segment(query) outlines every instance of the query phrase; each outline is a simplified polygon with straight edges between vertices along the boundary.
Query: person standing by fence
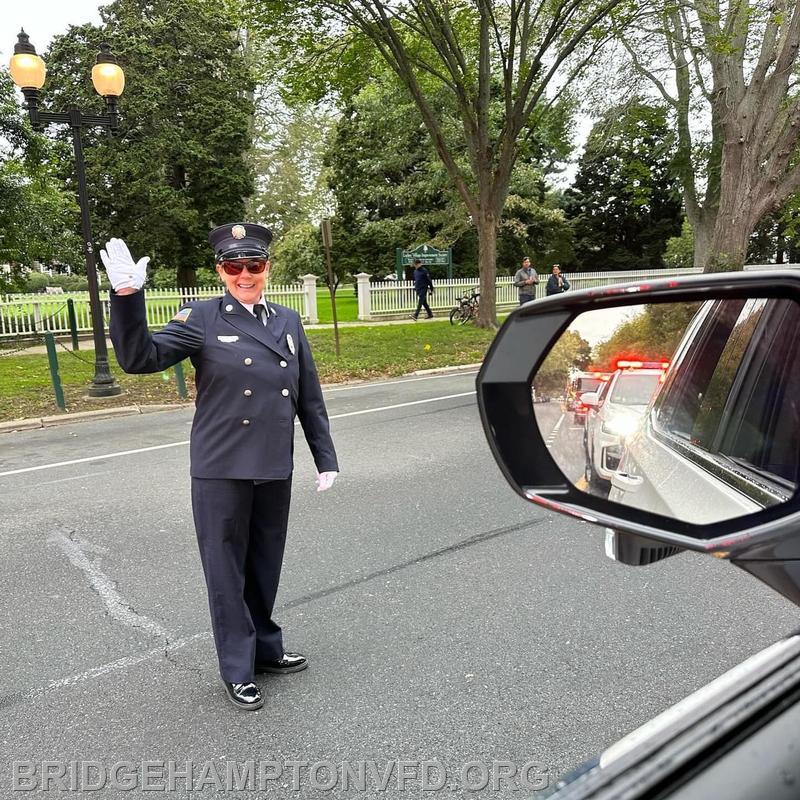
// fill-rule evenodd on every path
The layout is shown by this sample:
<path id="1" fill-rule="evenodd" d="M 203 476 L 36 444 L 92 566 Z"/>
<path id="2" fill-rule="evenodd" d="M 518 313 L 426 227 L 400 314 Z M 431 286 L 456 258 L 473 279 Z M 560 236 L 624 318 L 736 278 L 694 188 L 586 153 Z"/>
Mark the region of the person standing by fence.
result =
<path id="1" fill-rule="evenodd" d="M 536 291 L 539 281 L 538 273 L 531 267 L 530 258 L 526 256 L 523 258 L 521 267 L 516 273 L 514 277 L 514 285 L 518 288 L 520 305 L 535 299 Z"/>
<path id="2" fill-rule="evenodd" d="M 552 273 L 548 280 L 546 287 L 546 295 L 549 296 L 565 292 L 570 289 L 570 285 L 566 277 L 561 274 L 560 268 L 557 264 L 552 267 Z"/>
<path id="3" fill-rule="evenodd" d="M 418 301 L 416 309 L 414 313 L 410 315 L 416 321 L 423 306 L 426 311 L 428 320 L 432 318 L 433 314 L 427 301 L 428 290 L 432 293 L 434 289 L 430 274 L 426 267 L 422 263 L 420 259 L 415 259 L 414 264 L 414 272 L 413 277 L 414 283 L 414 287 L 418 297 Z"/>

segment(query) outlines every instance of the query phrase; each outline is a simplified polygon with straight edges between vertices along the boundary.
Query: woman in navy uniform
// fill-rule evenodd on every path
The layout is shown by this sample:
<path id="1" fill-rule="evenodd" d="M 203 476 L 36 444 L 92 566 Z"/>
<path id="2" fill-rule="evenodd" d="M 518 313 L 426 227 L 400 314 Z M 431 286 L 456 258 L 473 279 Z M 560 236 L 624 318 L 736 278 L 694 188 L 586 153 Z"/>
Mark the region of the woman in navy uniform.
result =
<path id="1" fill-rule="evenodd" d="M 206 583 L 220 673 L 231 701 L 239 708 L 251 710 L 263 706 L 262 695 L 253 681 L 255 673 L 288 673 L 302 670 L 309 664 L 303 655 L 284 652 L 281 629 L 272 617 L 282 562 L 289 510 L 293 464 L 294 418 L 298 416 L 316 465 L 318 492 L 330 488 L 339 470 L 318 375 L 299 315 L 292 309 L 265 301 L 263 293 L 270 266 L 268 248 L 272 235 L 265 226 L 245 223 L 218 227 L 208 236 L 216 254 L 216 268 L 227 290 L 222 298 L 185 304 L 162 331 L 151 334 L 147 327 L 143 287 L 148 257 L 134 262 L 123 240 L 113 238 L 100 253 L 112 286 L 110 333 L 119 365 L 128 373 L 159 372 L 188 357 L 196 368 L 196 409 L 190 443 L 193 516 Z"/>

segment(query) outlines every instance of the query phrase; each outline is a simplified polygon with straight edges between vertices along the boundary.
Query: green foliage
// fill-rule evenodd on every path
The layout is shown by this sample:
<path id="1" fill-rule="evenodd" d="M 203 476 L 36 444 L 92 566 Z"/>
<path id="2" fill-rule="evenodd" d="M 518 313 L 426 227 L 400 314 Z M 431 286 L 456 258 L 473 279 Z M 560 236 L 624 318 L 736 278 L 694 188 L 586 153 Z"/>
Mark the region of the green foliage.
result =
<path id="1" fill-rule="evenodd" d="M 646 360 L 670 360 L 692 318 L 702 303 L 673 303 L 648 305 L 642 306 L 636 316 L 620 325 L 607 339 L 596 346 L 594 353 L 594 363 L 597 368 L 603 370 L 612 370 L 618 359 L 625 357 Z"/>
<path id="2" fill-rule="evenodd" d="M 563 390 L 567 383 L 571 372 L 576 369 L 581 370 L 586 368 L 592 363 L 591 354 L 591 345 L 577 331 L 567 330 L 562 335 L 548 354 L 545 360 L 536 373 L 535 378 L 535 383 L 537 391 L 544 394 L 558 394 Z"/>
<path id="3" fill-rule="evenodd" d="M 88 290 L 88 279 L 82 275 L 50 275 L 39 272 L 30 272 L 24 277 L 19 288 L 20 291 L 26 293 L 35 293 L 44 292 L 46 287 L 61 287 L 65 292 L 76 291 L 84 291 Z"/>
<path id="4" fill-rule="evenodd" d="M 46 57 L 48 68 L 46 104 L 60 110 L 74 103 L 86 110 L 102 111 L 102 101 L 94 92 L 89 77 L 100 42 L 108 41 L 126 72 L 126 89 L 120 100 L 121 130 L 115 139 L 96 131 L 86 136 L 87 174 L 95 237 L 101 243 L 111 235 L 124 237 L 135 254 L 151 254 L 154 266 L 172 265 L 177 271 L 177 283 L 191 285 L 196 265 L 213 263 L 206 236 L 210 227 L 243 218 L 245 198 L 253 191 L 253 178 L 246 157 L 251 141 L 254 76 L 240 48 L 233 17 L 226 8 L 213 0 L 116 0 L 102 9 L 103 25 L 74 27 L 54 40 Z M 72 181 L 72 159 L 65 158 L 60 172 L 65 180 Z"/>
<path id="5" fill-rule="evenodd" d="M 322 276 L 326 273 L 325 257 L 320 234 L 318 228 L 308 223 L 300 223 L 289 229 L 278 241 L 274 247 L 271 255 L 272 261 L 270 280 L 279 284 L 286 284 L 299 280 L 304 274 L 312 274 Z M 335 253 L 339 248 L 334 248 Z"/>
<path id="6" fill-rule="evenodd" d="M 693 232 L 688 220 L 684 220 L 682 224 L 680 236 L 674 237 L 667 240 L 664 256 L 664 262 L 665 266 L 673 268 L 681 268 L 694 266 L 694 239 Z"/>
<path id="7" fill-rule="evenodd" d="M 394 272 L 395 248 L 412 248 L 426 243 L 442 249 L 453 246 L 454 276 L 476 276 L 478 272 L 478 237 L 422 122 L 418 109 L 394 78 L 384 71 L 351 97 L 332 135 L 325 159 L 341 225 L 347 234 L 347 252 L 335 254 L 349 275 L 363 270 L 380 276 Z M 497 243 L 498 262 L 507 273 L 517 270 L 522 255 L 531 254 L 545 261 L 565 261 L 570 251 L 570 232 L 562 211 L 546 200 L 544 171 L 570 150 L 567 121 L 571 119 L 571 104 L 555 105 L 552 116 L 524 146 L 511 178 L 510 190 L 500 222 Z M 459 125 L 452 101 L 443 90 L 437 97 L 438 108 L 450 105 L 449 129 Z M 433 278 L 444 277 L 444 269 L 433 269 Z"/>
<path id="8" fill-rule="evenodd" d="M 43 136 L 32 131 L 22 110 L 17 103 L 13 82 L 4 67 L 0 72 L 0 263 L 10 263 L 18 272 L 20 267 L 32 267 L 35 263 L 64 263 L 74 267 L 82 263 L 80 240 L 76 233 L 79 216 L 75 200 L 53 177 L 51 163 L 57 148 Z"/>
<path id="9" fill-rule="evenodd" d="M 663 266 L 662 256 L 668 238 L 679 233 L 682 216 L 679 187 L 672 170 L 675 143 L 664 108 L 634 101 L 623 106 L 610 109 L 593 128 L 581 159 L 573 188 L 566 193 L 568 215 L 573 222 L 575 234 L 575 266 L 579 269 L 643 269 Z"/>
<path id="10" fill-rule="evenodd" d="M 161 267 L 154 270 L 148 270 L 148 283 L 147 285 L 155 289 L 165 289 L 184 288 L 183 286 L 179 286 L 176 281 L 176 269 L 168 267 Z M 200 267 L 194 271 L 194 275 L 195 281 L 193 285 L 200 287 L 212 287 L 222 286 L 221 281 L 215 270 L 204 267 Z"/>
<path id="11" fill-rule="evenodd" d="M 327 140 L 334 122 L 334 111 L 304 103 L 291 107 L 281 106 L 278 100 L 278 107 L 265 108 L 256 115 L 254 145 L 250 158 L 256 177 L 255 190 L 247 205 L 247 218 L 261 221 L 272 229 L 277 242 L 284 232 L 299 224 L 317 221 L 325 215 L 330 204 L 330 199 L 323 162 Z M 276 95 L 278 91 L 273 83 L 259 88 L 259 96 Z"/>

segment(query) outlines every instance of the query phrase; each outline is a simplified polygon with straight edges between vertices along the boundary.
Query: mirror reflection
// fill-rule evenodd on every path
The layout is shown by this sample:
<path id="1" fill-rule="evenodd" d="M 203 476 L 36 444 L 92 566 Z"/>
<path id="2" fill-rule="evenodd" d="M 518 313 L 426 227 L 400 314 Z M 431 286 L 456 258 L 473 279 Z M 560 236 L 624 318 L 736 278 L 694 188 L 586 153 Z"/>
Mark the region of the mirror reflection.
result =
<path id="1" fill-rule="evenodd" d="M 749 514 L 790 500 L 796 490 L 800 444 L 800 307 L 791 300 L 751 298 L 690 303 L 641 304 L 586 312 L 577 317 L 552 348 L 533 378 L 532 396 L 537 424 L 560 471 L 580 490 L 622 504 L 701 525 Z"/>

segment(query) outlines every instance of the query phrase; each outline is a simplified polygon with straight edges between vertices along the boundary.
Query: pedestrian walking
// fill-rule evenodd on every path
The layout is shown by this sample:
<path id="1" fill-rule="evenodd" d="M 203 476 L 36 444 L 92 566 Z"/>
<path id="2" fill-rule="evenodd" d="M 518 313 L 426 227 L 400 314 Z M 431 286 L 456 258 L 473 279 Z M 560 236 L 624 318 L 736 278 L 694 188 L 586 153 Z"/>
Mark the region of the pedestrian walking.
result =
<path id="1" fill-rule="evenodd" d="M 523 257 L 521 268 L 515 274 L 513 281 L 519 292 L 519 301 L 520 305 L 535 299 L 536 293 L 536 288 L 539 283 L 539 278 L 538 274 L 531 266 L 530 257 Z"/>
<path id="2" fill-rule="evenodd" d="M 285 544 L 292 483 L 294 420 L 298 416 L 317 468 L 317 491 L 331 488 L 339 470 L 315 363 L 297 311 L 265 300 L 264 289 L 270 266 L 268 249 L 272 235 L 267 227 L 246 222 L 215 228 L 208 237 L 216 255 L 216 269 L 226 289 L 223 297 L 184 304 L 162 331 L 148 332 L 143 286 L 148 258 L 134 262 L 124 241 L 112 238 L 100 254 L 112 286 L 110 333 L 119 365 L 128 373 L 157 373 L 189 357 L 196 370 L 196 410 L 191 435 L 190 455 L 193 516 L 207 590 L 220 674 L 231 702 L 239 709 L 254 710 L 264 705 L 261 692 L 254 682 L 255 673 L 291 674 L 309 666 L 305 656 L 284 650 L 282 631 L 273 614 Z"/>
<path id="3" fill-rule="evenodd" d="M 552 267 L 552 272 L 548 279 L 546 287 L 546 295 L 549 296 L 565 292 L 570 289 L 570 285 L 566 277 L 561 274 L 560 268 L 557 264 Z"/>
<path id="4" fill-rule="evenodd" d="M 414 271 L 413 275 L 414 287 L 418 297 L 418 301 L 416 309 L 414 313 L 410 315 L 416 321 L 423 306 L 427 314 L 428 319 L 432 318 L 433 314 L 427 301 L 427 294 L 434 291 L 433 284 L 428 270 L 422 263 L 420 259 L 415 259 L 414 264 Z"/>

